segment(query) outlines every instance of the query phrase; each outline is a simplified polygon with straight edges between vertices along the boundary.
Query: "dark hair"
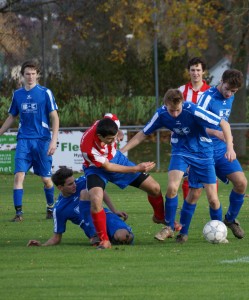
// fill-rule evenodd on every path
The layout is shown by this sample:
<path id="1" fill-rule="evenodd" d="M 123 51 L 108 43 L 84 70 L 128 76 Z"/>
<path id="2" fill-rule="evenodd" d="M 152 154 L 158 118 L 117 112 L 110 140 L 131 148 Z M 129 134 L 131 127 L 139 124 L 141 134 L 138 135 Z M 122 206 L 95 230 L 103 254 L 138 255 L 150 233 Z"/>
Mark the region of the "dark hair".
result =
<path id="1" fill-rule="evenodd" d="M 199 57 L 193 57 L 193 58 L 189 60 L 187 66 L 188 70 L 189 70 L 191 66 L 201 64 L 202 66 L 202 70 L 205 71 L 206 69 L 206 64 L 204 60 L 205 59 L 203 59 Z"/>
<path id="2" fill-rule="evenodd" d="M 65 183 L 66 179 L 74 175 L 72 169 L 70 169 L 66 167 L 63 167 L 59 169 L 52 175 L 52 180 L 55 185 L 57 186 L 61 185 L 62 187 Z"/>
<path id="3" fill-rule="evenodd" d="M 238 70 L 234 69 L 230 69 L 225 71 L 224 72 L 222 76 L 222 81 L 223 83 L 227 83 L 229 86 L 229 88 L 241 88 L 243 86 L 243 82 L 244 80 L 242 72 Z"/>
<path id="4" fill-rule="evenodd" d="M 116 135 L 118 131 L 118 127 L 116 123 L 112 119 L 108 118 L 103 118 L 105 119 L 102 119 L 98 122 L 96 130 L 96 133 L 102 136 L 103 137 L 110 136 L 115 136 Z"/>
<path id="5" fill-rule="evenodd" d="M 172 105 L 177 105 L 182 102 L 183 102 L 184 98 L 183 99 L 183 95 L 180 90 L 176 89 L 170 89 L 165 93 L 164 98 L 164 104 L 166 105 L 170 103 L 174 104 Z"/>
<path id="6" fill-rule="evenodd" d="M 23 76 L 24 74 L 24 72 L 26 68 L 28 68 L 35 69 L 37 72 L 38 75 L 40 72 L 40 68 L 39 63 L 35 60 L 27 60 L 29 61 L 25 61 L 22 65 L 21 67 L 21 71 L 20 71 Z"/>

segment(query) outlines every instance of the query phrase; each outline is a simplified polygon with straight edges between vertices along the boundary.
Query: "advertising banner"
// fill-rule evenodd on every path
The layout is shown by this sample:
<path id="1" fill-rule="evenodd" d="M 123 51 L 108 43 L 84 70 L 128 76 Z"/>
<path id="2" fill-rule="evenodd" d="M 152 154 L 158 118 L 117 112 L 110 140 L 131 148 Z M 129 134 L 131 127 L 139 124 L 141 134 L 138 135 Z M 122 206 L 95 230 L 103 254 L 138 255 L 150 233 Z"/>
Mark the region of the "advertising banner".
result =
<path id="1" fill-rule="evenodd" d="M 80 149 L 80 142 L 83 132 L 81 131 L 60 131 L 58 135 L 58 146 L 56 151 L 53 156 L 53 160 L 52 171 L 53 173 L 61 167 L 65 166 L 71 169 L 76 172 L 82 172 L 82 155 Z M 16 133 L 7 133 L 0 137 L 0 172 L 14 174 L 14 160 L 16 145 Z M 123 130 L 124 138 L 122 142 L 120 143 L 119 148 L 123 147 L 127 142 L 127 130 Z M 33 168 L 29 171 L 33 172 Z"/>
<path id="2" fill-rule="evenodd" d="M 14 160 L 16 145 L 16 133 L 7 133 L 4 135 L 0 136 L 0 173 L 13 174 L 14 172 Z"/>

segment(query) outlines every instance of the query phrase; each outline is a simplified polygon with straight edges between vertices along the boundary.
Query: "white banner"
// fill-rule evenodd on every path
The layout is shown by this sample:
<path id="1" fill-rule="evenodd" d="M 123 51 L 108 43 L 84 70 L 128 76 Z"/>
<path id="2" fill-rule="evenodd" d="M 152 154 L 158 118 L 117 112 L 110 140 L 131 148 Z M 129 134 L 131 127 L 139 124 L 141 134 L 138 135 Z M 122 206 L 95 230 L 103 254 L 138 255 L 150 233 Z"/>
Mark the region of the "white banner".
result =
<path id="1" fill-rule="evenodd" d="M 82 172 L 82 155 L 80 149 L 80 142 L 83 132 L 79 131 L 60 131 L 58 135 L 58 147 L 53 156 L 53 160 L 52 171 L 53 173 L 63 166 L 70 168 L 76 172 Z M 7 133 L 1 137 L 0 142 L 0 171 L 3 173 L 14 173 L 14 157 L 16 146 L 16 133 L 12 133 Z M 123 130 L 124 138 L 122 142 L 120 143 L 119 148 L 123 147 L 127 142 L 127 130 Z M 33 173 L 33 167 L 29 170 Z M 11 160 L 9 159 L 10 153 L 12 158 Z M 8 153 L 8 161 L 6 159 Z M 124 154 L 127 155 L 127 153 Z"/>

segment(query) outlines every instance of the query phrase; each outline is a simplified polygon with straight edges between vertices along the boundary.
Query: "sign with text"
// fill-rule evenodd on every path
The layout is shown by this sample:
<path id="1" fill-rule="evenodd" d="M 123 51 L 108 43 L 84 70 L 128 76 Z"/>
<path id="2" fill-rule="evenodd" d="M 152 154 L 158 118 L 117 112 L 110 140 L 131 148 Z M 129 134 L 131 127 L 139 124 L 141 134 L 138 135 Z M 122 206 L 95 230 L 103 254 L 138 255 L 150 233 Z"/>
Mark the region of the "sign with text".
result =
<path id="1" fill-rule="evenodd" d="M 79 131 L 60 131 L 58 135 L 58 146 L 53 158 L 52 172 L 54 173 L 58 169 L 63 166 L 70 168 L 74 171 L 78 172 L 82 172 L 82 155 L 80 149 L 80 142 L 83 132 Z M 0 173 L 14 173 L 14 161 L 16 146 L 16 137 L 17 133 L 7 133 L 0 137 Z M 123 147 L 127 142 L 127 130 L 123 130 L 124 138 L 122 142 L 120 143 L 119 148 Z M 29 171 L 33 172 L 33 168 Z"/>

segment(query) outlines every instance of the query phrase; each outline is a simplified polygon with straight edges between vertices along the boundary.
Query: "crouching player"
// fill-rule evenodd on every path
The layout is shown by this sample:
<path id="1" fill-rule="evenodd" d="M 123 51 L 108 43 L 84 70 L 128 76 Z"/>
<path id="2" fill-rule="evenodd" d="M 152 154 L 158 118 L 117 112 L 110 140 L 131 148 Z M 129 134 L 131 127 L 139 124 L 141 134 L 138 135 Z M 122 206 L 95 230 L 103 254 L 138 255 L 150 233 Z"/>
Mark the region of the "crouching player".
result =
<path id="1" fill-rule="evenodd" d="M 63 233 L 66 231 L 66 224 L 68 220 L 81 228 L 89 239 L 91 245 L 99 245 L 99 239 L 96 233 L 92 220 L 90 210 L 90 201 L 84 200 L 80 201 L 80 196 L 82 199 L 87 197 L 86 186 L 86 180 L 84 176 L 82 176 L 75 180 L 71 169 L 65 168 L 61 168 L 52 176 L 52 180 L 59 190 L 60 194 L 54 208 L 53 214 L 54 222 L 54 235 L 43 244 L 39 241 L 35 240 L 30 240 L 26 246 L 50 246 L 59 244 L 61 242 Z M 107 230 L 110 241 L 115 244 L 132 244 L 134 236 L 131 227 L 126 224 L 120 217 L 126 220 L 128 216 L 125 212 L 116 211 L 108 195 L 105 192 L 104 197 L 104 201 L 110 209 L 105 208 Z"/>

